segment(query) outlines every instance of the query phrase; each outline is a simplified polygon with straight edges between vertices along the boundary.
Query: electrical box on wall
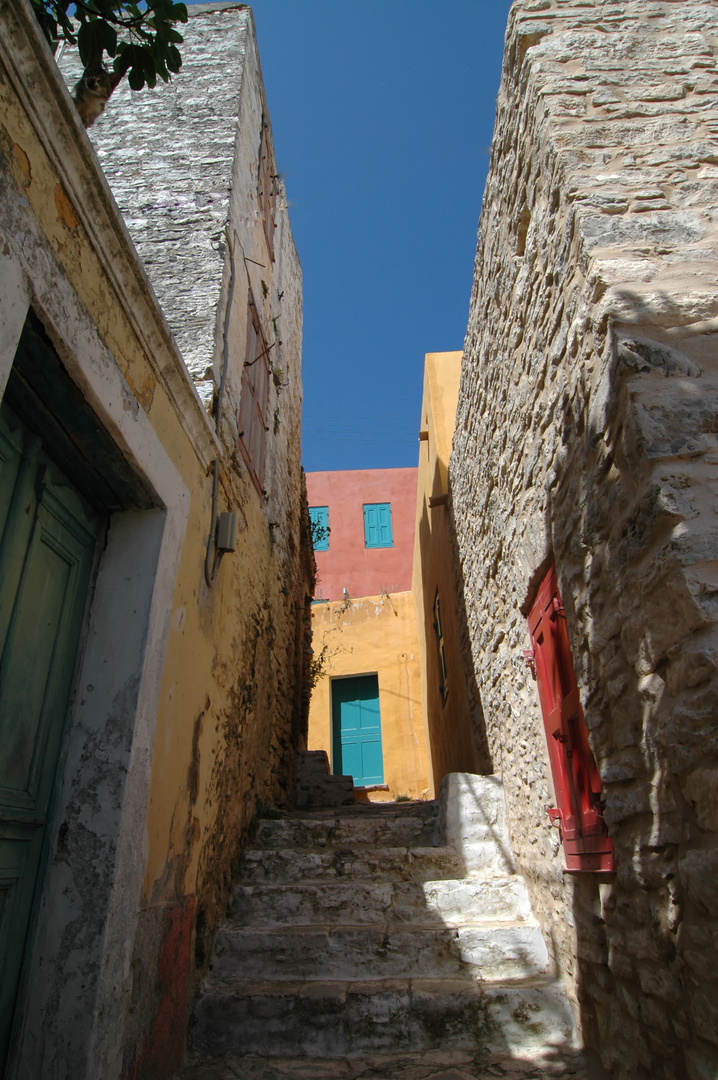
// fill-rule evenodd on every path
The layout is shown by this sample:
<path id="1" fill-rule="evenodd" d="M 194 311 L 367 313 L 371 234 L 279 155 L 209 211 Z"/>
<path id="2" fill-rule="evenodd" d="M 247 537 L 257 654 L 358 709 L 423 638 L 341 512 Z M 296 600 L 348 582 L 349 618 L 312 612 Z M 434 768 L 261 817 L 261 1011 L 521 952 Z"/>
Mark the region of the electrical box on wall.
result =
<path id="1" fill-rule="evenodd" d="M 221 512 L 218 519 L 217 530 L 216 547 L 218 551 L 229 552 L 236 550 L 236 541 L 238 521 L 238 515 L 237 511 Z"/>

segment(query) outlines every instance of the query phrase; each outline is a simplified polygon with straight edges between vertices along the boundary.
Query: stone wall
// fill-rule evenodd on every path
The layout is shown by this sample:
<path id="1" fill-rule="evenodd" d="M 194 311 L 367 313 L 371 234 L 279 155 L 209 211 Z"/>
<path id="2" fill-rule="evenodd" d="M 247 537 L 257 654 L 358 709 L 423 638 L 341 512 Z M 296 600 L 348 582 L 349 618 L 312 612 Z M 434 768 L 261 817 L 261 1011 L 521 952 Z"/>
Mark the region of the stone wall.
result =
<path id="1" fill-rule="evenodd" d="M 209 956 L 212 932 L 224 913 L 233 862 L 260 804 L 291 805 L 294 795 L 296 750 L 306 745 L 309 613 L 313 571 L 304 480 L 300 465 L 302 384 L 301 374 L 302 274 L 292 237 L 284 189 L 279 181 L 273 257 L 269 253 L 257 200 L 261 126 L 269 120 L 251 14 L 241 5 L 214 11 L 204 4 L 184 28 L 183 69 L 170 84 L 142 95 L 121 87 L 90 134 L 199 393 L 214 412 L 225 368 L 220 429 L 219 508 L 239 511 L 238 551 L 225 557 L 215 587 L 199 579 L 197 600 L 202 631 L 213 647 L 210 669 L 197 676 L 198 695 L 192 725 L 181 735 L 183 771 L 174 790 L 168 791 L 169 752 L 157 758 L 158 794 L 148 823 L 154 842 L 145 880 L 145 896 L 134 956 L 125 1058 L 128 1078 L 156 1078 L 172 1075 L 168 1044 L 178 1047 L 177 1028 Z M 258 490 L 239 451 L 239 417 L 250 289 L 271 358 L 266 467 L 262 492 Z M 180 937 L 174 923 L 189 920 L 191 949 L 185 958 L 187 993 L 173 1004 L 160 976 L 169 943 Z M 180 666 L 199 668 L 190 636 L 178 664 L 165 677 L 169 697 Z M 160 735 L 178 743 L 171 705 L 160 727 Z M 127 150 L 141 159 L 141 169 L 129 166 Z M 172 1019 L 164 1033 L 159 1022 L 166 1011 Z"/>
<path id="2" fill-rule="evenodd" d="M 215 360 L 220 292 L 225 264 L 226 232 L 235 159 L 235 144 L 247 50 L 253 51 L 250 9 L 243 5 L 192 5 L 190 21 L 179 28 L 184 38 L 181 72 L 168 83 L 134 93 L 124 78 L 90 134 L 102 167 L 189 370 L 204 399 L 211 398 L 211 382 L 205 373 Z M 70 88 L 82 71 L 77 51 L 65 48 L 59 60 Z"/>
<path id="3" fill-rule="evenodd" d="M 513 846 L 558 962 L 570 986 L 587 1043 L 597 1048 L 610 1075 L 635 1080 L 714 1077 L 718 1068 L 718 970 L 715 959 L 718 907 L 718 727 L 718 581 L 715 507 L 718 475 L 718 211 L 718 10 L 701 0 L 601 2 L 529 0 L 515 4 L 510 15 L 489 178 L 484 195 L 450 476 L 466 631 L 464 647 L 477 679 L 494 767 L 504 778 Z M 564 875 L 558 835 L 547 823 L 552 788 L 537 692 L 521 653 L 529 644 L 525 615 L 541 576 L 555 559 L 590 741 L 601 774 L 606 818 L 615 851 L 616 876 Z"/>
<path id="4" fill-rule="evenodd" d="M 261 803 L 288 804 L 293 797 L 296 749 L 305 746 L 311 597 L 314 572 L 304 478 L 300 467 L 302 278 L 281 187 L 271 259 L 259 209 L 257 174 L 262 124 L 268 117 L 250 11 L 239 6 L 189 19 L 183 72 L 168 85 L 136 95 L 121 87 L 89 134 L 107 164 L 104 176 L 28 3 L 3 3 L 0 21 L 0 270 L 1 386 L 5 385 L 29 309 L 53 344 L 72 394 L 87 408 L 152 496 L 150 509 L 111 509 L 88 604 L 46 846 L 49 859 L 37 892 L 37 922 L 27 948 L 25 988 L 16 1002 L 18 1036 L 7 1075 L 160 1079 L 172 1076 L 183 1053 L 188 1009 L 214 924 L 223 913 L 234 860 Z M 238 412 L 247 344 L 248 293 L 251 288 L 272 361 L 264 490 L 254 483 L 238 444 Z M 205 576 L 205 555 L 212 530 L 215 474 L 217 510 L 238 512 L 237 549 L 223 557 L 212 585 Z M 206 112 L 203 76 L 232 87 L 234 118 L 221 135 L 222 163 Z M 195 215 L 185 198 L 188 191 L 210 193 Z M 188 301 L 196 286 L 206 288 L 198 308 Z M 204 404 L 190 379 L 185 362 L 195 369 Z M 212 40 L 221 59 L 213 66 L 206 52 Z M 73 56 L 61 58 L 72 82 Z M 191 361 L 193 342 L 201 351 L 201 364 Z M 197 153 L 174 154 L 175 141 Z M 105 468 L 99 441 L 96 468 Z"/>

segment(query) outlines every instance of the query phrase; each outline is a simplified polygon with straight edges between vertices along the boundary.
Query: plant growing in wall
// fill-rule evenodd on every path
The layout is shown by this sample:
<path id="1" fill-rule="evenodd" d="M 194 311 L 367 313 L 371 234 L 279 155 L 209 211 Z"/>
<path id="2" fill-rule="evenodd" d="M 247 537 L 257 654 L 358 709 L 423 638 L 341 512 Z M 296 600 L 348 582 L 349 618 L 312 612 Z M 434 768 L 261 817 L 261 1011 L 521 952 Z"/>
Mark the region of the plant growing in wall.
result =
<path id="1" fill-rule="evenodd" d="M 178 47 L 183 41 L 182 35 L 175 29 L 176 24 L 187 22 L 187 5 L 169 0 L 145 0 L 140 4 L 122 0 L 31 0 L 41 29 L 54 49 L 61 40 L 77 46 L 84 71 L 74 90 L 74 99 L 84 124 L 88 128 L 102 112 L 108 99 L 121 80 L 127 75 L 130 87 L 134 90 L 155 86 L 158 77 L 166 82 L 181 69 L 182 60 Z M 112 61 L 112 71 L 106 69 L 104 61 L 105 52 Z"/>
<path id="2" fill-rule="evenodd" d="M 310 524 L 312 545 L 315 550 L 322 545 L 328 540 L 331 531 L 329 526 L 318 519 L 310 518 Z"/>
<path id="3" fill-rule="evenodd" d="M 325 643 L 318 655 L 313 655 L 309 663 L 309 668 L 308 679 L 311 690 L 314 690 L 320 679 L 326 676 L 328 668 L 328 662 L 331 655 L 328 644 Z"/>

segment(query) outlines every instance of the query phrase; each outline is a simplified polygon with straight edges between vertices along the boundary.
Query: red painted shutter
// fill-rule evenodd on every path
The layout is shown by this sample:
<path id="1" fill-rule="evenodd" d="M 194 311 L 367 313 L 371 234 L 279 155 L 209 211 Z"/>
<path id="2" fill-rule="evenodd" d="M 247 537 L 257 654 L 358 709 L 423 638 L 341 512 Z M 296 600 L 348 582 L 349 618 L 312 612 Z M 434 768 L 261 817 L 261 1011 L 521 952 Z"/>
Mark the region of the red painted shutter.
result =
<path id="1" fill-rule="evenodd" d="M 536 676 L 558 806 L 549 810 L 550 817 L 561 829 L 567 870 L 613 871 L 613 850 L 601 811 L 599 774 L 588 740 L 570 648 L 565 615 L 558 588 L 555 570 L 551 568 L 542 582 L 528 618 L 533 651 Z"/>

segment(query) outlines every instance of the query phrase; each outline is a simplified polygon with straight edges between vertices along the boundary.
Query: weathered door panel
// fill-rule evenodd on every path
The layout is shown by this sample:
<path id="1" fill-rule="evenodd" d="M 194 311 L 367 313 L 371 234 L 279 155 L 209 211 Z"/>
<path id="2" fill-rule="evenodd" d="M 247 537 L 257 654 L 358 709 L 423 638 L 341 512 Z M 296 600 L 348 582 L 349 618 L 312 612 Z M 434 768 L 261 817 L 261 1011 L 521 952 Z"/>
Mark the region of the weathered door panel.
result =
<path id="1" fill-rule="evenodd" d="M 42 449 L 41 438 L 30 432 L 4 404 L 0 412 L 0 1064 L 6 1055 L 12 1013 L 33 904 L 86 597 L 98 529 L 97 516 Z"/>

